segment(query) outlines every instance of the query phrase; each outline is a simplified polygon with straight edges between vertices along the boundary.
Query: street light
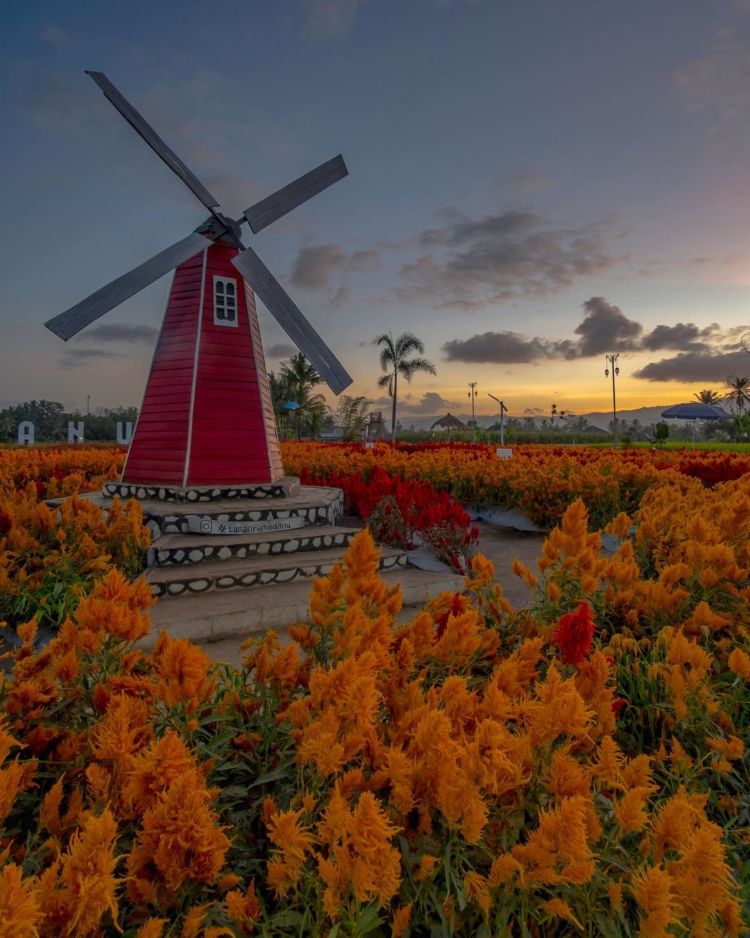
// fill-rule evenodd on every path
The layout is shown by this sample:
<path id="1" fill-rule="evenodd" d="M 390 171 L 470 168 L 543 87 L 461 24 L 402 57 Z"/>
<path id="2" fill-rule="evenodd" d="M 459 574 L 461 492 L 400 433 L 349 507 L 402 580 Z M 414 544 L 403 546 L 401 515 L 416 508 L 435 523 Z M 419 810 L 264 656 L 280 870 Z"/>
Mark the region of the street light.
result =
<path id="1" fill-rule="evenodd" d="M 617 425 L 616 402 L 616 393 L 615 380 L 620 371 L 617 363 L 619 359 L 619 353 L 614 353 L 605 355 L 606 364 L 605 371 L 605 377 L 609 376 L 611 367 L 612 377 L 612 391 L 613 413 L 613 439 L 617 441 Z"/>
<path id="2" fill-rule="evenodd" d="M 491 393 L 487 394 L 500 405 L 500 443 L 501 447 L 504 446 L 504 415 L 507 411 L 507 407 L 505 406 L 504 402 Z"/>
<path id="3" fill-rule="evenodd" d="M 477 382 L 470 382 L 468 396 L 471 400 L 472 418 L 472 438 L 474 442 L 476 439 L 475 402 L 478 391 L 476 390 Z"/>

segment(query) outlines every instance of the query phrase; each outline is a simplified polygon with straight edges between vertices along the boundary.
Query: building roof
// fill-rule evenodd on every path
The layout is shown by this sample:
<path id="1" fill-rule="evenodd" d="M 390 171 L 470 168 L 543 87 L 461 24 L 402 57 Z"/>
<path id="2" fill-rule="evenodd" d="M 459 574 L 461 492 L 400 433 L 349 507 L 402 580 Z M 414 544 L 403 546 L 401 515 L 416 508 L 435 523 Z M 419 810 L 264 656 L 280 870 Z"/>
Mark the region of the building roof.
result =
<path id="1" fill-rule="evenodd" d="M 444 417 L 440 418 L 433 423 L 430 429 L 447 429 L 466 430 L 468 429 L 467 425 L 458 418 L 448 412 Z"/>

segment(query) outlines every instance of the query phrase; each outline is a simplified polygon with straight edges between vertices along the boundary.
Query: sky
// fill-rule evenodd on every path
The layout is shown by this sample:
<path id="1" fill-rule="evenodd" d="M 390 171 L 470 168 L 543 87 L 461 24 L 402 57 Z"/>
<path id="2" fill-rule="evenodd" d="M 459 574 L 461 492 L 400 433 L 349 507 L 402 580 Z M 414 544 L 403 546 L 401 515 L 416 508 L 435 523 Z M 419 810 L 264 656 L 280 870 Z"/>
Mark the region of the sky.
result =
<path id="1" fill-rule="evenodd" d="M 251 204 L 341 151 L 351 175 L 266 229 L 248 239 L 355 379 L 349 390 L 388 410 L 380 389 L 376 336 L 411 331 L 421 338 L 438 374 L 417 374 L 401 398 L 402 419 L 468 411 L 468 383 L 477 382 L 476 414 L 493 415 L 501 396 L 512 414 L 548 413 L 551 404 L 578 413 L 608 409 L 612 389 L 604 374 L 605 354 L 619 352 L 618 405 L 627 408 L 680 402 L 704 387 L 722 390 L 727 376 L 750 373 L 750 357 L 739 344 L 750 327 L 750 0 L 523 0 L 154 0 L 55 2 L 6 0 L 0 46 L 1 163 L 6 222 L 0 231 L 0 406 L 33 398 L 57 399 L 72 408 L 139 405 L 171 281 L 167 275 L 65 344 L 42 326 L 45 321 L 192 231 L 205 219 L 205 209 L 105 100 L 83 69 L 103 70 L 235 217 Z M 295 347 L 261 307 L 261 325 L 269 368 L 276 369 Z"/>

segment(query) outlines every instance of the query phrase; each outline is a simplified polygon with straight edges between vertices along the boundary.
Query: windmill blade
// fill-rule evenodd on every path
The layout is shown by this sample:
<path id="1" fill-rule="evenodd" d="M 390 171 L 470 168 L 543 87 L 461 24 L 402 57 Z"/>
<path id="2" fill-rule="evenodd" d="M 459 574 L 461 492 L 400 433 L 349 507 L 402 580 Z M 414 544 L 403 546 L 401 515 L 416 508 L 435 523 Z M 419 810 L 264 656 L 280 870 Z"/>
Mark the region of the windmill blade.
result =
<path id="1" fill-rule="evenodd" d="M 257 255 L 251 248 L 245 248 L 232 262 L 282 328 L 308 359 L 335 394 L 339 394 L 352 383 L 352 379 L 335 356 Z"/>
<path id="2" fill-rule="evenodd" d="M 252 231 L 256 233 L 349 174 L 342 156 L 338 155 L 305 174 L 281 189 L 247 209 L 244 213 Z"/>
<path id="3" fill-rule="evenodd" d="M 115 307 L 177 266 L 203 250 L 211 244 L 210 240 L 194 232 L 187 237 L 156 255 L 149 260 L 103 287 L 76 305 L 45 323 L 46 327 L 66 341 L 110 310 Z"/>
<path id="4" fill-rule="evenodd" d="M 216 199 L 172 150 L 159 136 L 136 109 L 129 103 L 103 73 L 87 70 L 87 74 L 95 81 L 107 98 L 152 149 L 183 181 L 203 204 L 210 210 L 220 205 Z"/>

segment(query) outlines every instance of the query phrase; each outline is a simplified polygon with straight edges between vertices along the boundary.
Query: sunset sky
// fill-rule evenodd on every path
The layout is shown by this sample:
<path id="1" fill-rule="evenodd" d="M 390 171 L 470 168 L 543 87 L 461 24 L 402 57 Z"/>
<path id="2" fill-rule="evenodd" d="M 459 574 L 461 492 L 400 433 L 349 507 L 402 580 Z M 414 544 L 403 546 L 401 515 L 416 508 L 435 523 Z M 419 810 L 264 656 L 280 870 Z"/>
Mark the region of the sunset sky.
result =
<path id="1" fill-rule="evenodd" d="M 402 418 L 468 411 L 467 382 L 478 381 L 477 412 L 495 413 L 488 391 L 504 398 L 514 415 L 559 407 L 582 413 L 610 406 L 603 355 L 620 351 L 619 401 L 622 408 L 679 402 L 702 388 L 721 389 L 728 374 L 750 374 L 750 355 L 740 350 L 739 337 L 750 328 L 750 0 L 566 0 L 183 0 L 53 3 L 8 1 L 0 34 L 4 264 L 0 295 L 0 406 L 42 396 L 73 407 L 139 404 L 170 283 L 167 276 L 64 345 L 42 323 L 188 233 L 204 219 L 206 211 L 105 100 L 83 69 L 103 70 L 236 218 L 248 205 L 341 151 L 351 176 L 249 240 L 356 379 L 350 391 L 379 403 L 376 334 L 411 330 L 423 339 L 438 376 L 416 376 L 403 404 Z M 270 368 L 294 348 L 263 310 L 261 324 Z"/>

